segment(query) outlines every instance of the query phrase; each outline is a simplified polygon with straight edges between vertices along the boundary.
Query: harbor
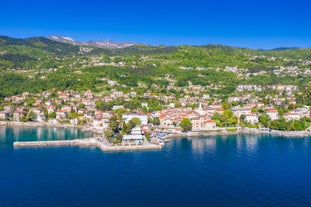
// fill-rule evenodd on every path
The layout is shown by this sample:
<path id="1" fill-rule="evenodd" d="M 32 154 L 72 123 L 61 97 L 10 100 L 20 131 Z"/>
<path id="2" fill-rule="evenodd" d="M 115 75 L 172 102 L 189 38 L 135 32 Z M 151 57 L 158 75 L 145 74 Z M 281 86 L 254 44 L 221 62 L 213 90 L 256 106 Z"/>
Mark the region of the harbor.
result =
<path id="1" fill-rule="evenodd" d="M 21 147 L 51 147 L 56 146 L 54 147 L 63 146 L 70 146 L 89 147 L 93 147 L 98 148 L 104 152 L 108 152 L 129 151 L 137 151 L 154 150 L 158 150 L 162 149 L 162 145 L 151 144 L 147 142 L 145 142 L 139 145 L 111 145 L 105 138 L 101 137 L 95 137 L 93 138 L 76 139 L 72 140 L 52 141 L 34 141 L 18 142 L 14 142 L 13 144 L 14 148 Z"/>

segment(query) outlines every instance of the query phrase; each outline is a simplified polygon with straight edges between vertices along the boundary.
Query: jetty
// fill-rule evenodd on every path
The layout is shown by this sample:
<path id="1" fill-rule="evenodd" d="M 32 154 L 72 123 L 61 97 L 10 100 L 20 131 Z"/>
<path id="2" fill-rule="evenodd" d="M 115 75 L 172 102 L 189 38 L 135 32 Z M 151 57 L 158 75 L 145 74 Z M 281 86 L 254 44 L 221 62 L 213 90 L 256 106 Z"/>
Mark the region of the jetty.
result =
<path id="1" fill-rule="evenodd" d="M 18 142 L 14 142 L 14 147 L 42 147 L 63 146 L 69 146 L 90 147 L 95 147 L 100 149 L 105 152 L 129 151 L 137 151 L 154 150 L 158 150 L 162 149 L 162 145 L 158 145 L 152 144 L 146 141 L 143 144 L 139 145 L 111 145 L 105 138 L 101 137 L 95 137 L 93 138 L 76 139 L 72 140 L 52 141 L 34 141 Z"/>

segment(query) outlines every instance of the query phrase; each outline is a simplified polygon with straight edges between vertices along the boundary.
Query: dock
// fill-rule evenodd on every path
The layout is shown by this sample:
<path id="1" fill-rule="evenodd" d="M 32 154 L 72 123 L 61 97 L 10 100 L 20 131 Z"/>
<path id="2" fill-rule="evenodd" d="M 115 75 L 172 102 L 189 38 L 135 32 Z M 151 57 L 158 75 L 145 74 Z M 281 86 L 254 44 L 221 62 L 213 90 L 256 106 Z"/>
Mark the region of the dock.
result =
<path id="1" fill-rule="evenodd" d="M 52 141 L 36 141 L 18 142 L 14 142 L 14 147 L 38 147 L 69 146 L 90 147 L 95 147 L 100 149 L 105 152 L 109 152 L 128 151 L 137 151 L 154 150 L 158 150 L 162 149 L 162 146 L 160 145 L 151 144 L 147 142 L 145 142 L 141 145 L 117 146 L 110 145 L 105 138 L 99 137 L 96 137 L 92 138 L 76 139 L 72 140 Z"/>

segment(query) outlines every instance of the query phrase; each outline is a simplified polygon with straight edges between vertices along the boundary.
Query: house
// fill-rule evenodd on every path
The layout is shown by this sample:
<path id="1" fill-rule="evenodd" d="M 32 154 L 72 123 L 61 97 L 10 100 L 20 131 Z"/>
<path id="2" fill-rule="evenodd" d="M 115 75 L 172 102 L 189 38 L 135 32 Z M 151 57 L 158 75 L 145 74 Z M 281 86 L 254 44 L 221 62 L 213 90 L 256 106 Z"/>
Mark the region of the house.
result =
<path id="1" fill-rule="evenodd" d="M 265 112 L 266 112 L 266 114 L 271 118 L 269 119 L 273 120 L 279 119 L 278 111 L 274 108 L 267 108 Z"/>
<path id="2" fill-rule="evenodd" d="M 114 111 L 120 109 L 124 109 L 124 106 L 122 105 L 115 105 L 112 107 L 112 111 L 113 109 Z"/>
<path id="3" fill-rule="evenodd" d="M 133 91 L 132 92 L 131 91 L 129 95 L 131 96 L 129 97 L 136 97 L 137 95 L 137 93 Z"/>
<path id="4" fill-rule="evenodd" d="M 245 115 L 244 120 L 244 121 L 249 123 L 254 124 L 259 122 L 258 117 L 258 115 L 254 113 L 249 114 Z"/>
<path id="5" fill-rule="evenodd" d="M 16 110 L 13 114 L 13 120 L 19 122 L 21 119 L 22 117 L 23 119 L 24 115 L 22 112 L 16 112 Z"/>
<path id="6" fill-rule="evenodd" d="M 83 115 L 88 111 L 85 109 L 79 109 L 78 112 L 79 115 Z"/>
<path id="7" fill-rule="evenodd" d="M 93 94 L 92 91 L 88 90 L 89 91 L 86 91 L 84 95 L 85 95 L 86 98 L 92 99 L 93 98 Z"/>
<path id="8" fill-rule="evenodd" d="M 192 126 L 192 130 L 201 130 L 205 129 L 205 122 L 204 118 L 195 117 L 191 119 L 190 119 Z"/>
<path id="9" fill-rule="evenodd" d="M 8 120 L 10 116 L 10 113 L 5 111 L 1 111 L 0 114 L 0 120 Z"/>
<path id="10" fill-rule="evenodd" d="M 33 105 L 35 106 L 39 106 L 43 104 L 43 101 L 41 99 L 37 99 Z"/>
<path id="11" fill-rule="evenodd" d="M 203 99 L 210 99 L 210 95 L 208 94 L 203 94 Z"/>
<path id="12" fill-rule="evenodd" d="M 60 109 L 63 111 L 67 111 L 65 112 L 70 113 L 72 112 L 72 107 L 70 106 L 64 106 Z"/>
<path id="13" fill-rule="evenodd" d="M 299 114 L 301 118 L 306 117 L 310 117 L 310 111 L 308 106 L 303 106 L 305 107 L 302 107 L 292 110 L 293 113 L 297 113 Z"/>
<path id="14" fill-rule="evenodd" d="M 57 112 L 56 110 L 56 119 L 66 119 L 67 115 L 67 112 L 62 110 L 58 110 Z"/>
<path id="15" fill-rule="evenodd" d="M 150 98 L 152 96 L 151 93 L 144 93 L 144 98 Z"/>
<path id="16" fill-rule="evenodd" d="M 216 128 L 216 122 L 213 120 L 206 120 L 205 123 L 205 130 L 212 130 Z"/>
<path id="17" fill-rule="evenodd" d="M 44 122 L 46 119 L 45 115 L 42 113 L 37 113 L 36 115 L 35 113 L 34 120 L 34 121 L 39 122 Z"/>
<path id="18" fill-rule="evenodd" d="M 234 115 L 235 116 L 239 118 L 241 115 L 245 115 L 253 113 L 251 112 L 251 108 L 245 107 L 244 108 L 238 107 L 234 107 L 232 110 L 232 111 Z"/>
<path id="19" fill-rule="evenodd" d="M 148 103 L 146 102 L 142 103 L 141 102 L 141 107 L 144 108 L 144 107 L 148 109 Z"/>
<path id="20" fill-rule="evenodd" d="M 262 102 L 258 102 L 257 105 L 258 108 L 264 107 L 266 105 Z"/>
<path id="21" fill-rule="evenodd" d="M 14 106 L 4 106 L 3 108 L 3 112 L 4 111 L 9 113 L 12 112 L 14 108 L 12 107 Z"/>
<path id="22" fill-rule="evenodd" d="M 292 120 L 299 120 L 301 118 L 299 114 L 300 113 L 287 112 L 289 113 L 285 113 L 284 116 L 284 117 L 287 121 Z"/>
<path id="23" fill-rule="evenodd" d="M 216 122 L 212 120 L 206 119 L 202 117 L 198 117 L 190 119 L 192 126 L 192 130 L 196 131 L 207 130 L 211 130 L 216 128 Z"/>
<path id="24" fill-rule="evenodd" d="M 48 123 L 55 124 L 59 124 L 59 122 L 55 119 L 50 119 L 49 118 Z"/>
<path id="25" fill-rule="evenodd" d="M 113 90 L 112 93 L 113 97 L 118 98 L 119 97 L 123 97 L 123 95 L 124 95 L 122 91 Z"/>

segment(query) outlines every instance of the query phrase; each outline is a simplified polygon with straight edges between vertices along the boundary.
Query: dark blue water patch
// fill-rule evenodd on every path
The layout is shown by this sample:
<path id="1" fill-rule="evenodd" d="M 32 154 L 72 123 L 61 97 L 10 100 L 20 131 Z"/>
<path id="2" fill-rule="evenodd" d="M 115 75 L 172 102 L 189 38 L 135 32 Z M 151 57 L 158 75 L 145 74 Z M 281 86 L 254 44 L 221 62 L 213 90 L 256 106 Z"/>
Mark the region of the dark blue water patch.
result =
<path id="1" fill-rule="evenodd" d="M 33 148 L 20 148 L 1 153 L 0 160 L 0 170 L 2 178 L 0 180 L 0 206 L 129 206 L 272 206 L 311 206 L 309 196 L 311 192 L 311 138 L 297 139 L 291 139 L 268 136 L 230 136 L 228 137 L 210 137 L 174 139 L 159 151 L 106 153 L 94 148 L 67 147 Z"/>

